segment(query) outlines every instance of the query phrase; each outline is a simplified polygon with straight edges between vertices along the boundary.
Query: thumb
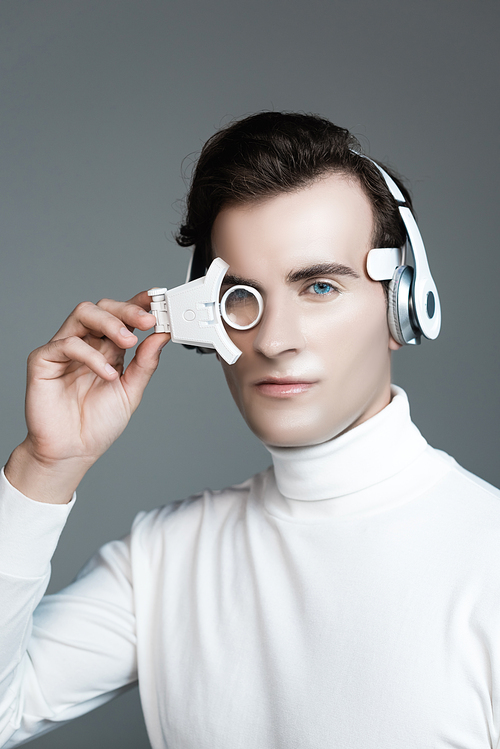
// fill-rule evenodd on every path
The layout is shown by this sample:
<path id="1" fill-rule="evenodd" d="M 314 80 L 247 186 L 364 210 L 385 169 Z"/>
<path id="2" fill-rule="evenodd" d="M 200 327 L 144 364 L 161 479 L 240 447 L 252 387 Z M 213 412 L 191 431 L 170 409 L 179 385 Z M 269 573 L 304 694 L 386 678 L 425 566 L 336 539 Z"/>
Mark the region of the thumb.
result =
<path id="1" fill-rule="evenodd" d="M 135 355 L 122 376 L 121 382 L 130 404 L 132 412 L 136 410 L 142 398 L 143 393 L 158 365 L 161 351 L 165 345 L 170 339 L 170 333 L 154 333 L 146 338 L 137 348 Z"/>

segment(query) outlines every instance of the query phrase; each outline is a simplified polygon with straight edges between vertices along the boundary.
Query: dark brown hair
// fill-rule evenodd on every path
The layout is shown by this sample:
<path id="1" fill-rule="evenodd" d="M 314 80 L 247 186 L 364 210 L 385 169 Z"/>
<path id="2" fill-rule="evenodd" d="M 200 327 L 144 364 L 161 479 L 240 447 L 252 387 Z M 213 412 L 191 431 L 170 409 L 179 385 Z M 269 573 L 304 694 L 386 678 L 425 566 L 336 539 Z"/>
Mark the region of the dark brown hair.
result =
<path id="1" fill-rule="evenodd" d="M 330 172 L 348 175 L 356 179 L 372 204 L 374 216 L 373 247 L 402 247 L 406 234 L 396 203 L 379 171 L 370 160 L 362 157 L 360 144 L 350 132 L 317 115 L 281 112 L 262 112 L 235 122 L 214 134 L 205 144 L 193 173 L 187 200 L 185 219 L 175 237 L 178 244 L 185 247 L 194 246 L 193 278 L 203 275 L 212 260 L 211 231 L 216 216 L 224 207 L 262 200 L 280 193 L 297 190 Z M 403 192 L 408 206 L 412 208 L 410 195 L 398 176 L 384 166 Z"/>

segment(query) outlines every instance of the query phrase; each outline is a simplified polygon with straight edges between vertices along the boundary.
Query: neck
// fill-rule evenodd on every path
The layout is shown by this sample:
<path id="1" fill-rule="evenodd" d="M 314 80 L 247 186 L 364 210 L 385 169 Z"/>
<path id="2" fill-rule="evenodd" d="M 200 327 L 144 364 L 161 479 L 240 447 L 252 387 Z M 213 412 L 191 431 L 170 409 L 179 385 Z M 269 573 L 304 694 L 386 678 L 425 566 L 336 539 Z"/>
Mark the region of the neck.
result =
<path id="1" fill-rule="evenodd" d="M 427 444 L 411 421 L 406 394 L 400 388 L 392 387 L 392 402 L 373 416 L 328 442 L 313 446 L 284 448 L 267 446 L 273 459 L 277 488 L 283 496 L 292 499 L 310 501 L 330 499 L 355 493 L 381 482 L 393 475 L 409 464 L 425 449 Z"/>

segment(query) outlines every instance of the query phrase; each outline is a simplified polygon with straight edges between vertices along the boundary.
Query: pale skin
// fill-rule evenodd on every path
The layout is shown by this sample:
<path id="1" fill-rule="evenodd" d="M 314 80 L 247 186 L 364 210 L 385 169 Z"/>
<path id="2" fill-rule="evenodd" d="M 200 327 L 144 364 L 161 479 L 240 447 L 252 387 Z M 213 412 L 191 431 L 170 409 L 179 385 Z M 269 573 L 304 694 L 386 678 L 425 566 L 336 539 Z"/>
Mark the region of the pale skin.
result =
<path id="1" fill-rule="evenodd" d="M 372 281 L 366 273 L 366 255 L 372 247 L 373 217 L 370 202 L 357 183 L 338 175 L 329 175 L 302 189 L 251 204 L 223 209 L 215 220 L 212 236 L 213 252 L 230 264 L 231 281 L 256 286 L 264 297 L 265 307 L 260 324 L 248 331 L 227 330 L 243 354 L 235 365 L 222 364 L 231 393 L 249 427 L 267 444 L 286 446 L 314 445 L 333 438 L 375 415 L 390 402 L 390 353 L 399 347 L 388 331 L 385 293 L 380 283 Z M 125 302 L 110 300 L 78 305 L 49 343 L 33 352 L 29 357 L 26 404 L 27 438 L 13 453 L 5 469 L 8 480 L 25 495 L 40 502 L 67 503 L 87 470 L 124 430 L 158 364 L 161 349 L 169 339 L 169 334 L 151 334 L 139 345 L 129 366 L 123 371 L 124 353 L 138 342 L 132 329 L 149 330 L 155 325 L 146 291 Z"/>

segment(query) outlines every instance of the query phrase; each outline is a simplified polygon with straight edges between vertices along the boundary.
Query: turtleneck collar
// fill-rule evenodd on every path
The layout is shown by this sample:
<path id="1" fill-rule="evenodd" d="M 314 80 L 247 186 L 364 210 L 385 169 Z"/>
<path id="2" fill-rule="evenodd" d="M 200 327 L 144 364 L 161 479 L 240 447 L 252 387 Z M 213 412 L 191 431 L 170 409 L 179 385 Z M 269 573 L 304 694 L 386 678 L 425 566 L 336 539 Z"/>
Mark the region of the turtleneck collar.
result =
<path id="1" fill-rule="evenodd" d="M 427 443 L 411 420 L 408 400 L 405 391 L 392 385 L 392 399 L 389 405 L 369 420 L 336 438 L 321 444 L 307 447 L 289 448 L 266 446 L 273 458 L 275 480 L 279 494 L 288 499 L 308 501 L 334 499 L 365 490 L 390 478 L 409 466 L 427 449 Z"/>

